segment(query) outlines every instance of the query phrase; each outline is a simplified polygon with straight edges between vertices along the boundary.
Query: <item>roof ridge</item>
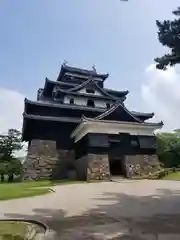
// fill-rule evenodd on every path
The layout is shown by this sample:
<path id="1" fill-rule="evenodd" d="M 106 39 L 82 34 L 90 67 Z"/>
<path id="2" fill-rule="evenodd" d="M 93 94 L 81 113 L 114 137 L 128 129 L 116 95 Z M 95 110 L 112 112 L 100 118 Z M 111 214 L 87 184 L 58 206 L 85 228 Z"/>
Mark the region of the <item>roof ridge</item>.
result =
<path id="1" fill-rule="evenodd" d="M 114 104 L 107 110 L 98 116 L 93 119 L 98 120 L 99 120 L 111 113 L 115 110 L 117 109 L 117 108 L 120 104 L 119 100 L 118 102 L 117 102 Z"/>
<path id="2" fill-rule="evenodd" d="M 117 100 L 118 98 L 113 96 L 105 91 L 103 87 L 102 89 L 94 80 L 93 82 L 98 89 L 105 94 L 112 98 L 112 99 Z"/>
<path id="3" fill-rule="evenodd" d="M 154 116 L 154 112 L 149 113 L 151 112 L 148 113 L 148 112 L 145 113 L 137 111 L 131 110 L 133 111 L 129 111 L 133 114 L 141 115 L 145 116 L 143 115 L 149 115 L 152 116 L 150 115 Z"/>
<path id="4" fill-rule="evenodd" d="M 67 82 L 60 81 L 62 82 L 52 80 L 46 77 L 45 80 L 45 84 L 47 82 L 52 83 L 58 85 L 65 85 L 74 86 L 72 85 L 76 86 L 78 84 Z"/>
<path id="5" fill-rule="evenodd" d="M 57 85 L 54 87 L 57 87 L 57 91 L 58 90 L 65 93 L 70 93 L 75 90 L 77 90 L 82 87 L 83 87 L 91 81 L 92 81 L 92 79 L 88 79 L 88 80 L 79 85 L 66 90 L 65 90 L 61 88 L 59 88 L 61 87 Z"/>
<path id="6" fill-rule="evenodd" d="M 106 111 L 95 118 L 93 119 L 97 120 L 101 120 L 102 118 L 107 116 L 117 109 L 120 105 L 126 112 L 127 113 L 137 121 L 137 122 L 142 123 L 143 123 L 143 121 L 132 114 L 125 106 L 121 101 L 119 101 L 115 103 L 110 109 L 106 110 Z"/>
<path id="7" fill-rule="evenodd" d="M 77 90 L 82 87 L 91 82 L 92 81 L 92 77 L 91 76 L 88 80 L 79 85 L 68 90 L 70 92 L 76 90 Z"/>
<path id="8" fill-rule="evenodd" d="M 129 90 L 124 90 L 120 91 L 108 88 L 103 88 L 107 91 L 112 92 L 118 92 L 116 93 L 121 92 L 123 92 L 128 94 L 129 92 Z"/>
<path id="9" fill-rule="evenodd" d="M 95 85 L 97 89 L 105 95 L 106 95 L 111 98 L 111 99 L 116 100 L 120 99 L 120 96 L 119 98 L 111 95 L 111 94 L 108 93 L 102 88 L 93 80 L 92 75 L 88 80 L 79 85 L 72 88 L 64 91 L 65 90 L 62 90 L 58 85 L 58 89 L 63 92 L 70 93 L 73 91 L 80 89 L 84 87 L 91 82 Z"/>
<path id="10" fill-rule="evenodd" d="M 124 124 L 129 123 L 127 124 L 132 124 L 136 125 L 140 124 L 145 125 L 163 125 L 163 121 L 157 122 L 158 123 L 150 122 L 131 122 L 125 121 L 109 120 L 102 120 L 102 121 L 107 122 L 117 123 Z M 100 121 L 101 122 L 101 120 L 100 119 L 90 118 L 83 116 L 81 120 L 81 122 L 94 121 L 98 121 L 96 122 Z"/>
<path id="11" fill-rule="evenodd" d="M 61 67 L 68 70 L 80 71 L 89 73 L 93 75 L 103 75 L 108 77 L 110 75 L 107 73 L 103 73 L 103 74 L 96 71 L 92 68 L 93 69 L 81 68 L 71 65 L 65 64 L 61 64 Z"/>

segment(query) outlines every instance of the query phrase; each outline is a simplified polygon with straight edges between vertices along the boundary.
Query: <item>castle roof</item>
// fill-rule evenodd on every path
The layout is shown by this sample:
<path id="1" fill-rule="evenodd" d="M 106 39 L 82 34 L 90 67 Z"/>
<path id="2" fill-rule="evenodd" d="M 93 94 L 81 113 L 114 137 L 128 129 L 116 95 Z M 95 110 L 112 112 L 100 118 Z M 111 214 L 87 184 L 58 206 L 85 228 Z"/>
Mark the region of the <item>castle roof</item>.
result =
<path id="1" fill-rule="evenodd" d="M 83 116 L 81 120 L 81 124 L 83 122 L 88 122 L 88 121 L 96 123 L 94 122 L 99 122 L 114 123 L 123 124 L 127 124 L 127 122 L 123 121 L 107 120 L 98 119 L 94 118 L 88 118 L 84 116 Z M 128 121 L 129 124 L 136 125 L 152 126 L 162 127 L 163 126 L 163 122 L 161 121 L 156 123 L 152 122 L 131 122 L 129 123 Z"/>
<path id="2" fill-rule="evenodd" d="M 56 90 L 64 95 L 76 95 L 85 97 L 100 98 L 113 100 L 117 101 L 115 100 L 121 99 L 123 102 L 126 98 L 126 96 L 129 92 L 127 90 L 123 91 L 115 91 L 103 88 L 100 87 L 93 79 L 94 78 L 89 78 L 89 79 L 78 85 L 77 84 L 73 84 L 62 82 L 54 82 L 47 79 L 46 78 L 45 86 L 43 90 L 43 95 L 44 93 L 45 97 L 48 91 L 52 93 L 53 90 L 56 86 Z M 100 97 L 100 95 L 88 94 L 84 94 L 77 92 L 79 91 L 89 85 L 90 85 L 96 90 L 102 94 Z"/>
<path id="3" fill-rule="evenodd" d="M 24 111 L 23 116 L 25 119 L 29 119 L 40 120 L 46 121 L 50 121 L 65 122 L 80 123 L 81 120 L 79 118 L 69 117 L 65 117 L 61 116 L 63 117 L 46 116 L 38 115 L 28 114 L 25 112 Z"/>
<path id="4" fill-rule="evenodd" d="M 123 109 L 123 111 L 124 111 L 137 122 L 143 122 L 142 120 L 132 114 L 133 113 L 129 111 L 121 101 L 119 101 L 117 102 L 104 112 L 95 118 L 95 120 L 101 120 L 106 119 L 107 115 L 109 117 L 111 115 L 115 113 L 119 114 L 120 115 Z"/>
<path id="5" fill-rule="evenodd" d="M 118 121 L 112 120 L 106 120 L 91 118 L 83 117 L 80 124 L 77 126 L 71 134 L 71 138 L 73 138 L 75 143 L 76 142 L 77 142 L 87 134 L 90 133 L 95 133 L 99 132 L 109 134 L 128 133 L 131 135 L 138 135 L 153 136 L 155 130 L 162 128 L 163 124 L 162 122 L 157 123 L 137 122 Z"/>
<path id="6" fill-rule="evenodd" d="M 61 81 L 63 76 L 66 74 L 64 73 L 68 73 L 79 74 L 84 76 L 88 76 L 87 77 L 91 75 L 92 77 L 96 77 L 102 79 L 102 81 L 103 81 L 108 78 L 109 74 L 100 74 L 93 70 L 89 70 L 75 67 L 69 66 L 65 64 L 63 64 L 62 63 L 61 68 L 59 75 L 57 79 L 57 81 Z"/>
<path id="7" fill-rule="evenodd" d="M 98 119 L 104 119 L 111 114 L 114 114 L 118 112 L 118 111 L 121 112 L 122 110 L 126 112 L 131 116 L 137 120 L 135 121 L 139 121 L 142 122 L 152 117 L 153 117 L 154 113 L 144 113 L 132 111 L 129 111 L 124 105 L 121 101 L 117 102 L 110 107 L 109 109 L 99 108 L 98 107 L 96 108 L 87 106 L 71 104 L 63 104 L 53 101 L 33 101 L 26 98 L 25 99 L 25 108 L 26 110 L 26 105 L 35 105 L 45 107 L 55 108 L 59 108 L 73 110 L 79 110 L 83 111 L 96 112 L 100 114 L 97 118 Z"/>

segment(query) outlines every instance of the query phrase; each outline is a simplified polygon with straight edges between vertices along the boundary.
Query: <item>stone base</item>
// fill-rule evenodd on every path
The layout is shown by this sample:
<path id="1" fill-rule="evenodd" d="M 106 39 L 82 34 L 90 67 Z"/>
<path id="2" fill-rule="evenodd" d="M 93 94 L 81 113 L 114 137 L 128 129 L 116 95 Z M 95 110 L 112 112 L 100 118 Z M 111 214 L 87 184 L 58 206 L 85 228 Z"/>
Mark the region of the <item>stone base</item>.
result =
<path id="1" fill-rule="evenodd" d="M 88 154 L 87 156 L 88 160 L 87 169 L 87 181 L 102 180 L 110 180 L 110 174 L 109 163 L 109 159 L 107 154 Z"/>
<path id="2" fill-rule="evenodd" d="M 68 170 L 69 166 L 71 165 L 74 160 L 74 156 L 73 151 L 63 150 L 59 150 L 57 151 L 56 147 L 56 143 L 55 141 L 45 140 L 32 140 L 28 150 L 27 159 L 24 164 L 24 179 L 34 180 L 43 179 L 61 179 L 66 177 Z"/>
<path id="3" fill-rule="evenodd" d="M 153 174 L 161 169 L 159 160 L 158 159 L 157 155 L 128 155 L 126 156 L 125 157 L 126 176 L 128 178 L 136 178 L 141 177 L 139 178 L 147 177 Z"/>

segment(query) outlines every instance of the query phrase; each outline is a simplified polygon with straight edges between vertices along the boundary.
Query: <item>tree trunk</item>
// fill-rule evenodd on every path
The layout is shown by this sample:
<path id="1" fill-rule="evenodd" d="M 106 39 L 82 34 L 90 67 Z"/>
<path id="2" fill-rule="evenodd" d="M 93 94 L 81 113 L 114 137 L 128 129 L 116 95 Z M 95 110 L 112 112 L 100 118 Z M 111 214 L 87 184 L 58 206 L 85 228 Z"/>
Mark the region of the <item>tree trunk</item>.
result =
<path id="1" fill-rule="evenodd" d="M 4 175 L 5 174 L 1 173 L 1 182 L 4 182 Z"/>
<path id="2" fill-rule="evenodd" d="M 14 175 L 12 174 L 11 173 L 8 177 L 8 182 L 13 182 L 14 178 Z"/>

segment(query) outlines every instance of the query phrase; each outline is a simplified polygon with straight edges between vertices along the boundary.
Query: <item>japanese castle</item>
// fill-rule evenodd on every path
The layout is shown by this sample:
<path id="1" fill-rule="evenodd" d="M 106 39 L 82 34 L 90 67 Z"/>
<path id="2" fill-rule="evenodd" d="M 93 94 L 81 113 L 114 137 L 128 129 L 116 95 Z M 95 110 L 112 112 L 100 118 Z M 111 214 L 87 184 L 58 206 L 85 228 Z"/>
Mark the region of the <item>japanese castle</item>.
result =
<path id="1" fill-rule="evenodd" d="M 125 101 L 129 92 L 113 90 L 105 87 L 104 86 L 109 74 L 98 74 L 94 66 L 92 70 L 81 69 L 69 66 L 65 62 L 61 67 L 60 72 L 56 81 L 52 81 L 46 78 L 44 87 L 37 90 L 37 101 L 25 99 L 22 136 L 23 140 L 28 142 L 28 149 L 27 158 L 24 165 L 24 179 L 62 179 L 67 178 L 83 180 L 110 180 L 112 176 L 116 176 L 133 177 L 137 175 L 142 176 L 156 171 L 159 165 L 158 159 L 156 153 L 156 139 L 153 131 L 162 127 L 163 123 L 153 123 L 145 121 L 155 116 L 153 113 L 144 113 L 128 110 L 125 105 Z"/>

